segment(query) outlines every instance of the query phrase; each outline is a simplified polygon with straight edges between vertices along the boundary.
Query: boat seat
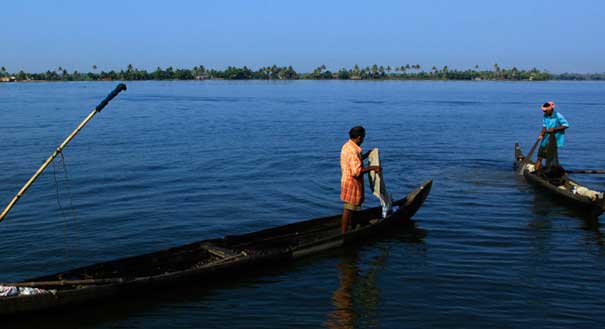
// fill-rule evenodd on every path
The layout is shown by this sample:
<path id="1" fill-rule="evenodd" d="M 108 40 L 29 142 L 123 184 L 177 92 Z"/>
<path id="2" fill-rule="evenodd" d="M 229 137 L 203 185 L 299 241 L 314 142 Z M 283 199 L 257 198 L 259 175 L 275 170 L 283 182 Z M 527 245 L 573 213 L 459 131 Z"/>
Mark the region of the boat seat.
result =
<path id="1" fill-rule="evenodd" d="M 202 245 L 202 248 L 206 250 L 213 255 L 223 259 L 226 258 L 234 257 L 242 255 L 242 252 L 237 252 L 233 250 L 214 245 L 215 244 L 207 243 Z"/>

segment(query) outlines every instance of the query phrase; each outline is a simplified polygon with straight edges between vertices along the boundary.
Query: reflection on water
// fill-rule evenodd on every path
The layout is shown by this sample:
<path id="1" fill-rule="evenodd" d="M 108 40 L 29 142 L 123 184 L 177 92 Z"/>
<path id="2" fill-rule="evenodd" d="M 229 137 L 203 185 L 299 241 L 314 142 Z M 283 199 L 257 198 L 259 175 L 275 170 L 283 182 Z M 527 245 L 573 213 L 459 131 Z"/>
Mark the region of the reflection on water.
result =
<path id="1" fill-rule="evenodd" d="M 543 218 L 564 217 L 578 218 L 584 222 L 583 228 L 590 231 L 599 231 L 599 226 L 598 217 L 596 218 L 588 213 L 566 205 L 562 203 L 562 201 L 555 199 L 558 198 L 542 189 L 531 187 L 531 192 L 533 197 L 532 210 L 535 220 Z"/>
<path id="2" fill-rule="evenodd" d="M 540 188 L 530 187 L 530 191 L 533 195 L 532 212 L 534 216 L 527 226 L 536 231 L 536 242 L 546 238 L 552 234 L 552 220 L 558 218 L 575 218 L 581 221 L 581 228 L 589 234 L 581 236 L 586 242 L 595 245 L 602 253 L 604 252 L 605 242 L 603 238 L 603 234 L 600 229 L 601 225 L 598 219 L 583 211 L 564 205 L 552 195 L 546 191 Z M 548 250 L 548 246 L 537 248 L 544 251 L 544 249 Z"/>
<path id="3" fill-rule="evenodd" d="M 338 264 L 339 286 L 334 292 L 331 299 L 334 308 L 327 316 L 327 320 L 321 325 L 333 329 L 340 329 L 360 327 L 367 328 L 379 327 L 378 312 L 381 298 L 378 282 L 378 277 L 383 270 L 390 254 L 389 244 L 378 247 L 378 254 L 373 256 L 370 261 L 364 262 L 359 248 L 352 248 L 346 249 Z M 387 239 L 394 240 L 404 243 L 421 243 L 426 235 L 425 231 L 416 227 L 416 222 L 411 220 L 403 223 L 387 235 Z"/>
<path id="4" fill-rule="evenodd" d="M 377 327 L 376 318 L 377 307 L 379 303 L 379 290 L 376 283 L 376 278 L 383 267 L 388 255 L 388 249 L 383 248 L 380 253 L 370 264 L 370 268 L 364 271 L 359 267 L 359 252 L 355 251 L 343 256 L 338 266 L 339 272 L 340 286 L 334 292 L 332 298 L 334 309 L 328 315 L 328 319 L 322 324 L 329 328 L 335 329 L 354 328 L 356 323 L 364 322 L 364 327 Z"/>

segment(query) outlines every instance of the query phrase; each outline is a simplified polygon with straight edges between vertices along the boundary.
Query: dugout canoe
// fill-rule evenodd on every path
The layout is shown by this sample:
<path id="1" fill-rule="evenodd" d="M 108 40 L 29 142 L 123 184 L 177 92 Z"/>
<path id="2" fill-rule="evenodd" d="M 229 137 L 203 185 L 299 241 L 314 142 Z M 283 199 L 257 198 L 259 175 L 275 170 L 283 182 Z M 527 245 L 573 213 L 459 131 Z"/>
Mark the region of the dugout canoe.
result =
<path id="1" fill-rule="evenodd" d="M 381 220 L 381 207 L 367 209 L 359 212 L 356 218 L 366 223 L 355 228 L 345 234 L 340 234 L 340 215 L 308 220 L 251 233 L 201 241 L 152 253 L 96 264 L 55 274 L 2 285 L 40 288 L 50 292 L 41 294 L 6 297 L 0 297 L 0 315 L 11 315 L 28 313 L 92 303 L 117 296 L 125 296 L 157 287 L 177 284 L 201 286 L 211 284 L 210 276 L 216 278 L 231 273 L 241 273 L 255 268 L 259 265 L 273 264 L 290 261 L 305 256 L 367 239 L 408 220 L 417 212 L 429 194 L 432 184 L 431 179 L 411 192 L 404 198 L 394 202 L 394 210 L 392 214 Z"/>
<path id="2" fill-rule="evenodd" d="M 530 160 L 525 162 L 522 172 L 527 182 L 548 192 L 561 202 L 592 217 L 597 218 L 605 211 L 605 206 L 604 193 L 601 191 L 595 191 L 571 179 L 566 173 L 555 179 L 550 179 L 542 174 L 535 172 L 535 162 Z M 515 155 L 514 170 L 521 170 L 520 166 L 525 158 L 517 142 L 515 145 Z"/>

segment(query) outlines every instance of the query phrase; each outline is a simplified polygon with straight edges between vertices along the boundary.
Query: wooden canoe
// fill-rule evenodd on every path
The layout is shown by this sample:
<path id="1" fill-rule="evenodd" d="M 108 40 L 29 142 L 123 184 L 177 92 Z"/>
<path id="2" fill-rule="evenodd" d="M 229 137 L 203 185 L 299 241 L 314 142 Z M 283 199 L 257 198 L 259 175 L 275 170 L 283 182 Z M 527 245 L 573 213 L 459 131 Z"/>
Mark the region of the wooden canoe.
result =
<path id="1" fill-rule="evenodd" d="M 30 279 L 15 283 L 3 283 L 0 285 L 41 288 L 52 292 L 43 294 L 0 297 L 0 314 L 7 315 L 29 313 L 93 302 L 120 295 L 128 296 L 130 292 L 138 292 L 164 285 L 186 284 L 198 286 L 213 282 L 207 278 L 232 273 L 240 273 L 247 269 L 252 270 L 257 265 L 290 261 L 301 257 L 366 239 L 407 220 L 415 214 L 429 194 L 433 181 L 428 181 L 402 199 L 394 202 L 394 213 L 381 220 L 381 208 L 377 207 L 364 210 L 358 213 L 355 218 L 366 223 L 355 228 L 345 234 L 340 234 L 340 215 L 309 220 L 263 230 L 251 233 L 201 241 L 157 252 L 110 261 L 51 275 Z"/>
<path id="2" fill-rule="evenodd" d="M 600 216 L 605 210 L 605 206 L 604 193 L 590 189 L 573 180 L 566 174 L 559 178 L 552 180 L 540 174 L 536 173 L 534 169 L 535 163 L 531 161 L 526 161 L 522 173 L 526 180 L 531 184 L 547 191 L 565 204 L 583 212 L 590 216 L 595 218 Z M 515 155 L 514 170 L 522 170 L 519 167 L 522 163 L 525 157 L 522 152 L 518 143 L 515 143 Z"/>

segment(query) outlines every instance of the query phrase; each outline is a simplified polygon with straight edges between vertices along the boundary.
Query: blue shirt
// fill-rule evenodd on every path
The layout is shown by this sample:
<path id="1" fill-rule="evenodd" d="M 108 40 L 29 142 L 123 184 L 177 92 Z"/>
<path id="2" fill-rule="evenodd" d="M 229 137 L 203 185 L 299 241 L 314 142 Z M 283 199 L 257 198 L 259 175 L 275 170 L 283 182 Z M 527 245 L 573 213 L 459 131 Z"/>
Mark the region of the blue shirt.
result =
<path id="1" fill-rule="evenodd" d="M 569 123 L 560 112 L 553 111 L 551 116 L 544 115 L 543 126 L 547 131 L 552 128 L 557 128 L 562 126 L 569 127 Z M 565 135 L 564 131 L 556 131 L 555 136 L 557 143 L 557 147 L 561 147 L 564 146 L 564 139 Z M 541 143 L 541 147 L 547 147 L 550 135 L 549 133 L 546 133 Z"/>

